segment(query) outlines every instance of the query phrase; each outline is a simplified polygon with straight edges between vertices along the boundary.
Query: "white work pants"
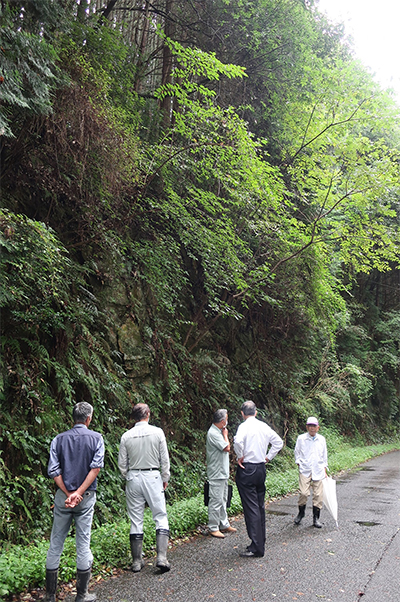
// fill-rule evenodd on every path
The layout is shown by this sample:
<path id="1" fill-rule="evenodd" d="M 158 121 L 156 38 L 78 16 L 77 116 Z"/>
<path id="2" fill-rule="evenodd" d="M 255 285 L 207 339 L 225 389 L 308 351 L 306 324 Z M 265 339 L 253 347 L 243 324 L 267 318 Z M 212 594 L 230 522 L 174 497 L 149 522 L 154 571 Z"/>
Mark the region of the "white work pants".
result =
<path id="1" fill-rule="evenodd" d="M 164 490 L 160 472 L 157 470 L 144 471 L 132 470 L 127 473 L 126 494 L 127 510 L 131 523 L 130 534 L 139 534 L 143 533 L 143 516 L 146 502 L 150 508 L 156 525 L 156 530 L 161 529 L 169 530 Z"/>

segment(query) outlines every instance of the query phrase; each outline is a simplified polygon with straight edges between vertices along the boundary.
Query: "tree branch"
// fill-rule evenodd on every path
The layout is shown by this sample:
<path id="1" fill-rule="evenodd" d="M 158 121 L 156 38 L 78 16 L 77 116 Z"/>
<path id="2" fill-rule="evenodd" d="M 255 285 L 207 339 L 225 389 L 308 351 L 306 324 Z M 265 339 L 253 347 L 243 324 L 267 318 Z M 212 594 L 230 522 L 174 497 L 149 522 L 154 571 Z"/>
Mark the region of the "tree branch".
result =
<path id="1" fill-rule="evenodd" d="M 139 196 L 142 196 L 146 191 L 148 187 L 153 180 L 158 174 L 158 173 L 164 166 L 175 158 L 175 157 L 184 152 L 191 149 L 198 148 L 213 146 L 226 146 L 219 142 L 207 142 L 205 143 L 196 143 L 187 145 L 184 147 L 179 149 L 162 162 L 156 169 L 147 181 L 142 188 Z"/>
<path id="2" fill-rule="evenodd" d="M 297 156 L 308 146 L 325 133 L 330 129 L 334 127 L 348 123 L 353 120 L 356 114 L 365 102 L 373 96 L 363 99 L 359 104 L 354 110 L 348 118 L 336 122 L 332 122 L 324 128 L 317 134 L 307 142 L 305 144 L 303 137 L 303 142 L 299 149 L 295 153 L 290 161 L 293 164 Z M 313 112 L 316 110 L 314 105 Z M 308 130 L 309 125 L 308 123 L 307 128 Z"/>

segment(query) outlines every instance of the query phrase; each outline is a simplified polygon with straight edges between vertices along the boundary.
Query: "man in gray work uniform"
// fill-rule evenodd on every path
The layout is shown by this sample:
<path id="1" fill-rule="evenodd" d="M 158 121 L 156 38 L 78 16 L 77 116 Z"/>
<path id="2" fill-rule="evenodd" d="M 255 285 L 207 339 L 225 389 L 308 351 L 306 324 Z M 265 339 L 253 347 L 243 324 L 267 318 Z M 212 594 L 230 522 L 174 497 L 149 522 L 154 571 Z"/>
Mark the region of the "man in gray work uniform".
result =
<path id="1" fill-rule="evenodd" d="M 224 538 L 224 533 L 233 533 L 237 531 L 235 528 L 230 526 L 226 510 L 228 493 L 229 461 L 230 441 L 229 443 L 227 426 L 228 422 L 228 413 L 226 409 L 218 409 L 213 416 L 213 423 L 207 433 L 206 444 L 207 476 L 209 484 L 208 523 L 210 535 L 217 538 Z"/>
<path id="2" fill-rule="evenodd" d="M 48 475 L 53 478 L 58 488 L 54 499 L 54 518 L 46 564 L 46 602 L 55 602 L 59 564 L 65 541 L 73 520 L 75 524 L 77 561 L 77 591 L 76 602 L 92 602 L 97 599 L 95 594 L 87 594 L 93 558 L 90 548 L 91 527 L 96 499 L 97 476 L 104 464 L 104 441 L 100 434 L 88 428 L 93 416 L 93 408 L 87 401 L 75 404 L 73 411 L 74 427 L 56 436 L 51 443 Z"/>
<path id="3" fill-rule="evenodd" d="M 134 406 L 132 416 L 136 423 L 134 427 L 123 434 L 121 439 L 118 463 L 122 475 L 126 480 L 126 494 L 127 510 L 131 521 L 130 536 L 131 551 L 133 559 L 132 572 L 139 572 L 144 565 L 142 558 L 143 528 L 143 517 L 146 502 L 150 508 L 156 525 L 156 548 L 157 552 L 156 565 L 162 573 L 170 570 L 170 565 L 166 558 L 169 535 L 169 527 L 166 509 L 165 492 L 170 476 L 170 466 L 168 450 L 164 433 L 161 428 L 149 425 L 150 410 L 147 404 L 139 403 Z"/>

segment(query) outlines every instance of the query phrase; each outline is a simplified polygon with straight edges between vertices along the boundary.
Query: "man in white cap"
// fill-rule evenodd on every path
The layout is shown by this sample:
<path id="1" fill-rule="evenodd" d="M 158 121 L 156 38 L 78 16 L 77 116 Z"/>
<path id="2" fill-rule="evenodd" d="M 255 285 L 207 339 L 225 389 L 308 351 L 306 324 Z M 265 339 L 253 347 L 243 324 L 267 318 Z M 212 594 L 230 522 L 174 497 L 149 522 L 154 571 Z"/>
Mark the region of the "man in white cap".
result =
<path id="1" fill-rule="evenodd" d="M 298 436 L 294 452 L 295 456 L 295 461 L 299 468 L 299 485 L 300 493 L 298 502 L 299 512 L 294 521 L 295 525 L 299 525 L 304 517 L 307 500 L 310 493 L 310 486 L 312 489 L 313 519 L 313 526 L 317 528 L 323 527 L 319 520 L 323 501 L 323 486 L 322 479 L 325 478 L 328 466 L 326 441 L 324 437 L 318 434 L 319 428 L 319 423 L 317 417 L 309 417 L 306 424 L 307 432 Z"/>

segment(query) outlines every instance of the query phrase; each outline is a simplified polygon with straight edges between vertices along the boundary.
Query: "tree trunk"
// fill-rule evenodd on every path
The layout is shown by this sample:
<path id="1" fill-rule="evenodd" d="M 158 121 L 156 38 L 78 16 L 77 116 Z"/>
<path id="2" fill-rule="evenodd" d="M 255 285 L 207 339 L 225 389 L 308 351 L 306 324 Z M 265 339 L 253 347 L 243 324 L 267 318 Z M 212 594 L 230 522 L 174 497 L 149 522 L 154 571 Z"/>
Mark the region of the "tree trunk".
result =
<path id="1" fill-rule="evenodd" d="M 89 6 L 89 0 L 80 0 L 77 11 L 77 20 L 82 23 L 86 21 L 87 15 L 87 10 Z"/>
<path id="2" fill-rule="evenodd" d="M 172 81 L 171 75 L 172 69 L 172 54 L 170 48 L 164 43 L 163 53 L 162 76 L 162 86 Z M 162 125 L 164 129 L 168 128 L 170 126 L 172 114 L 172 98 L 169 96 L 165 96 L 161 103 L 160 108 L 162 115 Z M 165 17 L 165 33 L 168 38 L 173 38 L 175 28 L 175 24 L 172 18 L 172 15 L 174 0 L 166 0 Z"/>
<path id="3" fill-rule="evenodd" d="M 137 69 L 135 79 L 135 92 L 140 93 L 141 86 L 142 82 L 142 74 L 145 61 L 144 57 L 147 46 L 148 33 L 149 29 L 149 0 L 146 0 L 144 11 L 142 33 L 141 31 L 141 36 L 138 53 Z"/>

